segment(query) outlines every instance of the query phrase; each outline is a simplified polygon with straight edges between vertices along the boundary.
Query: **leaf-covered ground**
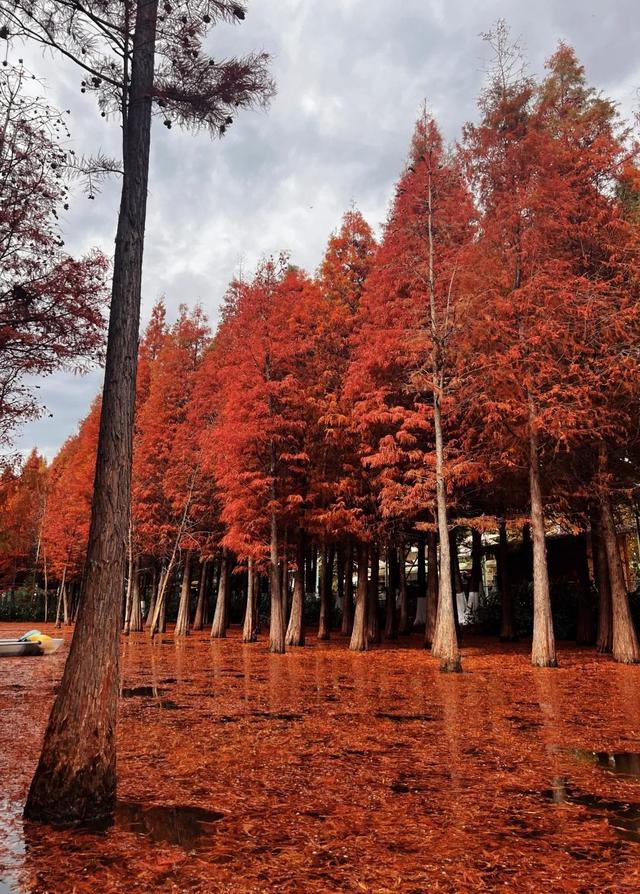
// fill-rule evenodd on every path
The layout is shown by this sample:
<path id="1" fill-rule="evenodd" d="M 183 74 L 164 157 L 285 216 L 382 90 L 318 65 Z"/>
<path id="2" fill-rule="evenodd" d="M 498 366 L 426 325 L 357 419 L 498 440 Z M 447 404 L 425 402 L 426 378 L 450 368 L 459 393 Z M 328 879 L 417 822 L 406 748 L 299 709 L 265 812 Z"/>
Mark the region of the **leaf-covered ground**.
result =
<path id="1" fill-rule="evenodd" d="M 561 647 L 559 670 L 534 670 L 528 663 L 526 645 L 508 646 L 469 637 L 463 645 L 463 675 L 443 676 L 416 638 L 361 654 L 349 654 L 341 637 L 278 656 L 268 655 L 264 642 L 244 646 L 234 630 L 224 642 L 196 634 L 176 643 L 169 633 L 152 646 L 145 634 L 123 642 L 121 712 L 119 730 L 120 806 L 116 826 L 105 832 L 54 831 L 22 824 L 21 811 L 66 651 L 44 659 L 0 659 L 0 891 L 60 894 L 91 892 L 287 892 L 291 894 L 339 892 L 631 892 L 640 892 L 640 775 L 636 753 L 640 751 L 640 667 L 621 667 L 591 651 Z M 0 625 L 0 639 L 19 632 L 17 625 Z"/>

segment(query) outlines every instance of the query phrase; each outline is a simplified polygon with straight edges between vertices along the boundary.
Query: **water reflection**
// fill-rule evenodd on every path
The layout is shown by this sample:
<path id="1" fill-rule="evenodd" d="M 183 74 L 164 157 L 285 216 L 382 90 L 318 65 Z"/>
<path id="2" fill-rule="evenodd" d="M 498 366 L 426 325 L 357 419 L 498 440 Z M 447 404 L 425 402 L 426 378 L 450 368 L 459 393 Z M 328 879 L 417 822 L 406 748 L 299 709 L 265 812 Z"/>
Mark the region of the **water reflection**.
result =
<path id="1" fill-rule="evenodd" d="M 617 775 L 634 779 L 640 779 L 640 752 L 599 752 L 582 749 L 571 749 L 570 753 L 580 761 L 590 763 L 599 768 Z"/>
<path id="2" fill-rule="evenodd" d="M 557 804 L 573 804 L 586 807 L 592 817 L 604 817 L 619 837 L 636 842 L 640 842 L 640 804 L 616 799 L 607 798 L 575 790 L 563 778 L 555 778 L 551 789 L 543 792 L 544 796 L 552 800 Z"/>
<path id="3" fill-rule="evenodd" d="M 149 837 L 155 842 L 172 844 L 190 850 L 197 846 L 202 838 L 213 834 L 213 825 L 225 816 L 222 813 L 191 806 L 146 806 L 136 803 L 118 802 L 115 824 L 117 830 L 141 834 Z"/>

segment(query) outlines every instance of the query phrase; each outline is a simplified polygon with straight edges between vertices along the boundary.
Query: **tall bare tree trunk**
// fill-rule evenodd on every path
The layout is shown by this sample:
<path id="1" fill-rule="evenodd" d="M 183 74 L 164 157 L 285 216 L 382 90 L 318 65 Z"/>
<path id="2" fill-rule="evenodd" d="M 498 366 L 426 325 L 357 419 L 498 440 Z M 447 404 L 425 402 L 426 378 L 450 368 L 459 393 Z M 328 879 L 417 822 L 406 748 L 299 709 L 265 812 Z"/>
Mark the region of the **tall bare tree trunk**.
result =
<path id="1" fill-rule="evenodd" d="M 269 652 L 281 654 L 285 652 L 285 633 L 282 600 L 280 586 L 280 577 L 278 563 L 278 535 L 276 514 L 272 512 L 271 519 L 270 573 L 270 623 Z"/>
<path id="2" fill-rule="evenodd" d="M 256 584 L 254 568 L 254 558 L 250 556 L 247 563 L 247 595 L 242 637 L 242 642 L 249 643 L 254 643 L 257 639 L 257 631 L 255 623 L 256 615 Z"/>
<path id="3" fill-rule="evenodd" d="M 596 647 L 600 653 L 611 653 L 613 645 L 612 609 L 611 600 L 611 594 L 606 547 L 601 532 L 599 505 L 591 514 L 591 528 L 592 552 L 598 597 L 598 609 Z"/>
<path id="4" fill-rule="evenodd" d="M 629 604 L 620 554 L 618 547 L 614 518 L 609 494 L 603 486 L 600 495 L 600 518 L 602 537 L 605 546 L 611 594 L 612 624 L 612 654 L 616 661 L 627 664 L 638 663 L 640 659 L 640 651 Z"/>
<path id="5" fill-rule="evenodd" d="M 344 595 L 342 609 L 342 614 L 341 633 L 346 636 L 350 635 L 353 622 L 353 546 L 351 538 L 347 539 L 344 554 Z"/>
<path id="6" fill-rule="evenodd" d="M 69 605 L 68 594 L 68 587 L 65 585 L 62 590 L 63 619 L 64 626 L 68 626 L 70 623 Z"/>
<path id="7" fill-rule="evenodd" d="M 157 593 L 156 596 L 153 615 L 150 627 L 150 632 L 152 636 L 156 634 L 165 632 L 166 628 L 166 607 L 168 590 L 171 583 L 175 561 L 178 550 L 174 548 L 167 567 L 161 569 Z"/>
<path id="8" fill-rule="evenodd" d="M 450 544 L 447 520 L 446 489 L 444 474 L 444 451 L 440 413 L 440 402 L 439 393 L 434 390 L 434 423 L 436 438 L 436 480 L 437 516 L 440 550 L 439 585 L 437 614 L 431 654 L 441 659 L 441 670 L 448 672 L 461 672 L 461 662 L 457 639 L 452 586 Z"/>
<path id="9" fill-rule="evenodd" d="M 211 631 L 211 638 L 225 638 L 226 636 L 229 593 L 229 555 L 227 547 L 223 547 L 219 570 L 219 575 L 217 597 Z"/>
<path id="10" fill-rule="evenodd" d="M 529 465 L 530 500 L 531 504 L 531 529 L 533 545 L 533 636 L 531 661 L 534 666 L 543 667 L 557 667 L 547 562 L 544 518 L 541 492 L 539 460 L 533 406 L 530 401 L 529 420 L 529 444 L 530 448 Z"/>
<path id="11" fill-rule="evenodd" d="M 206 596 L 207 584 L 209 573 L 209 560 L 201 558 L 200 567 L 200 577 L 199 582 L 198 595 L 192 628 L 195 631 L 202 631 L 205 623 Z"/>
<path id="12" fill-rule="evenodd" d="M 513 597 L 510 581 L 508 562 L 508 543 L 506 523 L 505 519 L 499 519 L 499 545 L 498 549 L 499 579 L 501 606 L 501 617 L 500 640 L 506 642 L 512 642 L 517 639 L 514 622 Z"/>
<path id="13" fill-rule="evenodd" d="M 366 651 L 368 647 L 368 612 L 367 608 L 368 596 L 368 548 L 366 543 L 359 543 L 358 548 L 358 572 L 354 620 L 349 649 L 353 651 Z"/>
<path id="14" fill-rule="evenodd" d="M 175 636 L 185 636 L 189 634 L 190 587 L 191 583 L 191 551 L 187 550 L 185 554 L 180 598 L 175 630 Z"/>
<path id="15" fill-rule="evenodd" d="M 145 621 L 145 628 L 150 629 L 152 624 L 155 612 L 155 607 L 159 585 L 157 566 L 155 559 L 152 564 L 152 571 L 150 589 L 151 595 Z"/>
<path id="16" fill-rule="evenodd" d="M 434 425 L 436 464 L 436 514 L 440 545 L 439 597 L 432 651 L 433 655 L 441 659 L 441 670 L 447 672 L 461 672 L 461 661 L 458 645 L 453 599 L 454 595 L 451 574 L 451 556 L 447 515 L 444 444 L 441 405 L 444 382 L 444 354 L 443 337 L 447 332 L 441 333 L 437 314 L 435 285 L 432 176 L 429 168 L 428 177 L 428 248 L 429 270 L 428 280 L 429 292 L 429 316 L 432 342 L 431 353 L 432 379 L 432 397 L 434 413 Z"/>
<path id="17" fill-rule="evenodd" d="M 139 632 L 143 630 L 143 624 L 141 608 L 140 587 L 140 580 L 139 559 L 136 557 L 133 568 L 133 574 L 132 595 L 131 608 L 129 622 L 129 632 Z"/>
<path id="18" fill-rule="evenodd" d="M 62 579 L 59 586 L 58 592 L 56 612 L 55 627 L 58 630 L 61 626 L 61 611 L 63 598 L 63 594 L 66 584 L 66 574 L 67 568 L 66 564 L 63 568 L 63 572 Z"/>
<path id="19" fill-rule="evenodd" d="M 323 543 L 321 555 L 320 586 L 320 607 L 318 633 L 317 640 L 324 641 L 330 639 L 330 614 L 331 608 L 330 604 L 331 598 L 333 570 L 332 563 L 333 556 L 332 551 Z"/>
<path id="20" fill-rule="evenodd" d="M 46 729 L 41 757 L 27 799 L 24 816 L 30 820 L 68 823 L 89 821 L 113 816 L 116 799 L 116 724 L 119 680 L 119 624 L 130 507 L 132 446 L 143 252 L 146 210 L 157 11 L 157 0 L 137 3 L 131 80 L 123 161 L 124 175 L 114 261 L 113 284 L 95 480 L 84 586 L 75 632 L 63 676 Z"/>
<path id="21" fill-rule="evenodd" d="M 438 547 L 438 536 L 436 531 L 428 531 L 427 536 L 427 568 L 425 636 L 424 643 L 426 648 L 431 648 L 435 634 L 439 594 Z"/>
<path id="22" fill-rule="evenodd" d="M 371 570 L 371 575 L 369 583 L 368 604 L 368 634 L 369 644 L 377 644 L 381 642 L 380 616 L 379 589 L 379 549 L 376 543 L 372 543 L 369 550 Z"/>
<path id="23" fill-rule="evenodd" d="M 305 540 L 304 533 L 301 528 L 298 533 L 296 548 L 296 568 L 291 610 L 285 640 L 287 646 L 303 646 L 305 642 L 304 619 L 305 573 Z"/>
<path id="24" fill-rule="evenodd" d="M 124 604 L 123 622 L 122 627 L 126 636 L 129 632 L 132 595 L 133 590 L 134 562 L 131 524 L 129 525 L 127 555 L 127 583 Z"/>

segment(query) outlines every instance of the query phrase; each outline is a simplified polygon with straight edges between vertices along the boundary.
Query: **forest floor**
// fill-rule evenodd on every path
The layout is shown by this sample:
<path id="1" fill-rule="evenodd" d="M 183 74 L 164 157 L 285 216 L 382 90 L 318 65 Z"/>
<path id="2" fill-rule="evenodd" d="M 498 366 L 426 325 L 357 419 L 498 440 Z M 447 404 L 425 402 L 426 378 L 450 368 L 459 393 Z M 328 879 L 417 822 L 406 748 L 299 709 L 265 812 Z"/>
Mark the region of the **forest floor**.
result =
<path id="1" fill-rule="evenodd" d="M 640 889 L 640 667 L 623 667 L 592 651 L 561 644 L 557 671 L 531 668 L 526 643 L 509 646 L 470 637 L 463 642 L 464 674 L 443 676 L 416 636 L 361 654 L 349 653 L 341 636 L 281 655 L 268 655 L 265 642 L 242 646 L 236 629 L 222 642 L 197 633 L 177 643 L 169 633 L 151 645 L 146 634 L 132 636 L 122 644 L 122 695 L 119 728 L 119 808 L 115 826 L 104 832 L 56 831 L 22 823 L 21 811 L 40 748 L 40 741 L 68 648 L 46 658 L 0 659 L 0 893 L 79 894 L 86 892 L 205 892 L 319 894 L 350 892 L 634 892 Z M 0 639 L 24 631 L 25 625 L 0 624 Z"/>

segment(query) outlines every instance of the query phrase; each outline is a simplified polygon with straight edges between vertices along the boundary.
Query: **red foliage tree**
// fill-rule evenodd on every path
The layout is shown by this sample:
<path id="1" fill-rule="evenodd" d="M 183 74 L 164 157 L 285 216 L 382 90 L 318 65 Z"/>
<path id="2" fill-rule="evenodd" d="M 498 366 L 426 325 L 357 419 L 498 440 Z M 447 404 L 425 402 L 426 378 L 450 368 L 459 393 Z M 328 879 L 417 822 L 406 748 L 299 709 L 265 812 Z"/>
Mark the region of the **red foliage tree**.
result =
<path id="1" fill-rule="evenodd" d="M 61 368 L 84 369 L 99 360 L 103 343 L 107 261 L 98 251 L 78 260 L 66 254 L 58 223 L 59 214 L 68 206 L 68 188 L 69 158 L 61 140 L 68 135 L 62 114 L 25 90 L 25 82 L 31 79 L 23 66 L 7 65 L 0 70 L 0 246 L 0 444 L 6 444 L 14 427 L 40 411 L 33 385 L 24 380 L 28 376 L 49 374 Z"/>

